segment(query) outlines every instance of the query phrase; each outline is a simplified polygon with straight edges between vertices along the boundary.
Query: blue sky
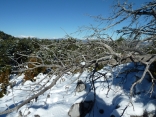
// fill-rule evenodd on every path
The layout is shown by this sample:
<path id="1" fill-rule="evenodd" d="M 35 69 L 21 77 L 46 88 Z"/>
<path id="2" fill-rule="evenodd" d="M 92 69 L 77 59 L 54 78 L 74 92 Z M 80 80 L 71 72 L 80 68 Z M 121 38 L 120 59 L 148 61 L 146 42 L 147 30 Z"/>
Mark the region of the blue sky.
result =
<path id="1" fill-rule="evenodd" d="M 0 30 L 5 32 L 14 36 L 32 36 L 40 38 L 60 38 L 65 36 L 66 35 L 65 31 L 69 34 L 78 30 L 78 27 L 91 24 L 95 24 L 94 20 L 87 15 L 87 14 L 94 15 L 100 15 L 107 16 L 109 15 L 111 11 L 110 6 L 116 1 L 112 0 L 0 0 Z M 144 2 L 147 2 L 148 0 L 130 0 L 128 1 L 133 2 L 137 5 Z M 82 37 L 78 35 L 74 35 L 78 38 Z"/>

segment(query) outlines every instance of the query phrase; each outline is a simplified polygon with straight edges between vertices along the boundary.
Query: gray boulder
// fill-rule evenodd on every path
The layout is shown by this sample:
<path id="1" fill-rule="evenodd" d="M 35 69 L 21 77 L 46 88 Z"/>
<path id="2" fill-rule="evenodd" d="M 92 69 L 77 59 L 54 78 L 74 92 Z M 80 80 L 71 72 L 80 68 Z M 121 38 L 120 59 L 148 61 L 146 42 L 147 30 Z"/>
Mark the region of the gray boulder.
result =
<path id="1" fill-rule="evenodd" d="M 86 86 L 85 87 L 85 83 L 80 80 L 78 80 L 76 88 L 76 92 L 83 92 L 81 91 L 85 90 Z"/>
<path id="2" fill-rule="evenodd" d="M 72 117 L 85 117 L 87 114 L 88 113 L 92 110 L 94 103 L 93 101 L 83 101 L 85 102 L 76 103 L 72 105 L 68 113 L 69 116 Z"/>

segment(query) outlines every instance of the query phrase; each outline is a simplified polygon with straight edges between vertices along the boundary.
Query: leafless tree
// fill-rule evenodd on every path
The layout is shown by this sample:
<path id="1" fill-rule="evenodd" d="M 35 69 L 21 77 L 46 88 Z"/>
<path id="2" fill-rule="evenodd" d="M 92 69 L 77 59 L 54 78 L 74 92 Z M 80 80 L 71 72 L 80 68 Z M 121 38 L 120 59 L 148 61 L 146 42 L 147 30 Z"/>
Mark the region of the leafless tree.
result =
<path id="1" fill-rule="evenodd" d="M 91 85 L 93 90 L 95 90 L 94 83 L 98 78 L 94 76 L 98 71 L 100 64 L 105 65 L 117 66 L 121 64 L 130 62 L 139 63 L 145 66 L 144 71 L 142 75 L 137 81 L 133 83 L 130 93 L 132 97 L 134 87 L 144 79 L 146 74 L 150 75 L 152 82 L 150 93 L 153 93 L 153 88 L 155 84 L 155 76 L 151 73 L 150 68 L 151 64 L 156 60 L 156 53 L 150 53 L 145 44 L 150 45 L 151 49 L 154 50 L 156 49 L 156 1 L 155 0 L 146 3 L 138 9 L 133 10 L 133 5 L 126 2 L 120 3 L 119 1 L 116 5 L 115 3 L 113 13 L 110 17 L 106 18 L 99 16 L 91 16 L 100 22 L 100 27 L 97 26 L 85 27 L 86 30 L 92 30 L 93 33 L 87 38 L 96 38 L 99 40 L 86 40 L 85 42 L 81 41 L 77 41 L 72 39 L 67 41 L 63 40 L 46 44 L 39 44 L 40 48 L 39 50 L 30 56 L 26 55 L 20 55 L 23 56 L 39 58 L 40 62 L 36 61 L 35 62 L 29 61 L 25 63 L 19 64 L 18 63 L 18 67 L 27 65 L 32 64 L 33 66 L 32 68 L 28 68 L 18 69 L 18 72 L 23 72 L 41 67 L 50 68 L 52 69 L 44 79 L 46 82 L 37 89 L 31 90 L 30 89 L 29 93 L 34 93 L 34 95 L 30 95 L 29 97 L 13 108 L 0 113 L 0 115 L 12 112 L 21 108 L 21 107 L 42 94 L 53 87 L 56 83 L 61 80 L 62 76 L 70 72 L 74 74 L 77 71 L 81 73 L 86 69 L 91 69 L 92 75 L 91 73 L 90 79 Z M 126 39 L 120 42 L 113 39 L 113 37 L 108 35 L 106 31 L 119 24 L 128 20 L 129 24 L 114 32 L 119 34 Z M 52 80 L 47 76 L 49 75 L 53 76 L 56 75 L 56 78 Z M 109 24 L 103 28 L 101 25 L 105 23 Z M 132 72 L 133 71 L 128 71 L 125 73 Z M 83 61 L 86 64 L 82 64 Z M 36 82 L 36 85 L 40 83 Z M 107 89 L 110 89 L 109 85 Z M 99 73 L 101 75 L 105 75 L 100 73 Z M 50 82 L 49 86 L 47 84 Z M 107 81 L 107 78 L 104 79 Z"/>

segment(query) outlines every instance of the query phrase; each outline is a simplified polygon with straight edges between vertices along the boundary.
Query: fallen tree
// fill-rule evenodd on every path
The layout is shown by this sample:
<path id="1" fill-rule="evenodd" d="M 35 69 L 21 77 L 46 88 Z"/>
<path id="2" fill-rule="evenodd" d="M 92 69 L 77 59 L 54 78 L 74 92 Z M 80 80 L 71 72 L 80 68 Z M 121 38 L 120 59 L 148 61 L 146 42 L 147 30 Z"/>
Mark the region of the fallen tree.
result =
<path id="1" fill-rule="evenodd" d="M 35 92 L 35 94 L 30 96 L 18 104 L 14 103 L 15 107 L 4 111 L 0 113 L 0 115 L 12 112 L 16 110 L 20 110 L 21 107 L 29 102 L 43 94 L 48 90 L 52 88 L 57 82 L 62 80 L 62 76 L 69 73 L 69 72 L 73 74 L 79 72 L 81 74 L 77 77 L 77 81 L 85 69 L 90 70 L 91 74 L 90 77 L 91 91 L 92 89 L 96 95 L 94 83 L 97 78 L 93 76 L 98 72 L 98 70 L 108 65 L 112 66 L 112 67 L 131 62 L 136 63 L 136 65 L 141 65 L 145 66 L 142 76 L 135 81 L 131 87 L 130 96 L 133 97 L 134 93 L 134 88 L 137 84 L 141 83 L 147 74 L 148 74 L 152 83 L 150 92 L 148 93 L 152 94 L 156 79 L 154 73 L 151 69 L 155 68 L 151 66 L 156 62 L 156 52 L 155 54 L 156 46 L 156 1 L 154 0 L 147 3 L 143 6 L 136 10 L 132 10 L 132 4 L 128 4 L 127 2 L 115 4 L 113 14 L 108 18 L 104 18 L 101 16 L 93 17 L 102 22 L 108 22 L 107 26 L 102 28 L 94 27 L 87 27 L 87 30 L 91 30 L 94 32 L 87 38 L 97 38 L 97 40 L 88 40 L 84 42 L 73 39 L 54 41 L 47 44 L 43 44 L 37 43 L 40 49 L 33 54 L 29 55 L 19 54 L 21 56 L 32 57 L 36 58 L 40 60 L 40 62 L 34 61 L 30 61 L 22 63 L 18 63 L 18 70 L 11 72 L 16 72 L 25 73 L 34 69 L 44 67 L 50 70 L 45 78 L 46 82 L 37 89 L 31 90 L 30 89 L 29 93 Z M 117 31 L 125 39 L 119 42 L 113 39 L 105 33 L 105 31 L 119 24 L 128 20 L 130 19 L 130 24 Z M 50 75 L 51 77 L 56 76 L 56 78 L 52 80 L 48 77 Z M 133 72 L 132 68 L 129 72 L 128 70 L 127 73 Z M 117 19 L 116 23 L 113 19 Z M 33 67 L 29 67 L 30 63 Z M 108 86 L 108 93 L 110 89 Z M 143 17 L 145 20 L 143 23 Z M 36 82 L 36 85 L 40 83 Z M 107 81 L 107 77 L 105 80 Z"/>

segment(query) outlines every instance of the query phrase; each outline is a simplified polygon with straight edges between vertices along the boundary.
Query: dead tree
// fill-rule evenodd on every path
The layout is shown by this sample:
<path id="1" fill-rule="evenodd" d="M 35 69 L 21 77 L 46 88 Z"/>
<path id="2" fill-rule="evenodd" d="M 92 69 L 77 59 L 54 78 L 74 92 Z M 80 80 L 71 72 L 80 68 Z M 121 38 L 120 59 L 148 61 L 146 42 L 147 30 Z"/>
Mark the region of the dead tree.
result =
<path id="1" fill-rule="evenodd" d="M 92 32 L 87 38 L 91 38 L 100 39 L 99 45 L 103 45 L 104 48 L 107 48 L 107 55 L 111 55 L 111 59 L 109 59 L 109 63 L 113 65 L 117 65 L 130 62 L 137 63 L 141 64 L 145 66 L 145 68 L 141 77 L 140 77 L 132 84 L 130 92 L 130 96 L 132 97 L 134 93 L 134 88 L 137 84 L 141 83 L 147 74 L 148 74 L 151 80 L 152 84 L 150 89 L 148 93 L 152 95 L 155 84 L 156 77 L 155 76 L 150 69 L 153 64 L 155 64 L 156 60 L 156 0 L 152 0 L 149 2 L 147 2 L 142 5 L 141 4 L 139 9 L 134 9 L 133 4 L 126 2 L 118 2 L 114 5 L 113 6 L 113 11 L 111 16 L 106 18 L 103 16 L 90 16 L 95 19 L 97 20 L 95 21 L 99 21 L 99 25 L 95 26 L 91 25 L 92 26 L 81 27 L 83 28 L 79 30 L 86 30 Z M 116 31 L 115 30 L 112 35 L 108 35 L 108 31 L 114 27 L 119 25 L 123 23 L 127 24 Z M 111 36 L 114 35 L 119 35 L 125 39 L 119 42 L 113 38 L 116 36 Z"/>
<path id="2" fill-rule="evenodd" d="M 48 76 L 43 79 L 47 81 L 37 89 L 30 91 L 30 93 L 35 92 L 35 94 L 30 96 L 19 104 L 13 108 L 0 113 L 0 115 L 12 112 L 21 108 L 21 107 L 42 94 L 53 87 L 62 77 L 64 73 L 65 74 L 69 72 L 73 73 L 78 72 L 82 73 L 86 69 L 91 69 L 92 73 L 90 77 L 91 85 L 93 90 L 95 90 L 94 83 L 96 79 L 94 76 L 100 68 L 100 64 L 104 65 L 108 65 L 116 66 L 125 63 L 132 62 L 136 63 L 140 63 L 145 66 L 144 72 L 140 78 L 132 85 L 130 94 L 133 95 L 133 89 L 137 83 L 141 83 L 147 73 L 151 76 L 152 84 L 150 93 L 152 93 L 155 82 L 155 78 L 149 69 L 151 64 L 156 60 L 156 53 L 150 53 L 148 49 L 144 45 L 144 43 L 151 42 L 150 49 L 156 49 L 156 1 L 154 0 L 153 1 L 146 3 L 138 9 L 133 10 L 133 5 L 126 2 L 122 3 L 118 3 L 113 6 L 114 10 L 112 15 L 108 18 L 104 18 L 101 16 L 93 17 L 102 22 L 107 22 L 108 24 L 107 26 L 102 28 L 94 27 L 84 27 L 88 30 L 92 30 L 94 33 L 87 37 L 95 38 L 95 37 L 99 40 L 89 40 L 85 42 L 78 41 L 72 40 L 61 40 L 57 42 L 54 42 L 46 44 L 38 44 L 41 48 L 33 54 L 35 55 L 31 55 L 31 57 L 37 57 L 41 62 L 28 62 L 19 64 L 19 66 L 23 66 L 27 64 L 31 64 L 35 67 L 31 68 L 27 68 L 19 69 L 18 72 L 23 72 L 37 68 L 44 67 L 52 69 L 48 74 L 52 76 L 56 75 L 56 78 L 52 81 Z M 104 32 L 115 26 L 128 20 L 132 22 L 119 30 L 115 31 L 126 39 L 119 43 L 106 33 Z M 40 83 L 37 81 L 36 85 Z M 23 56 L 29 56 L 27 55 L 20 55 Z M 47 84 L 50 82 L 49 86 Z M 116 19 L 116 22 L 113 20 Z M 105 80 L 107 81 L 107 77 Z M 110 88 L 108 85 L 108 89 Z M 81 63 L 84 62 L 84 64 Z"/>

